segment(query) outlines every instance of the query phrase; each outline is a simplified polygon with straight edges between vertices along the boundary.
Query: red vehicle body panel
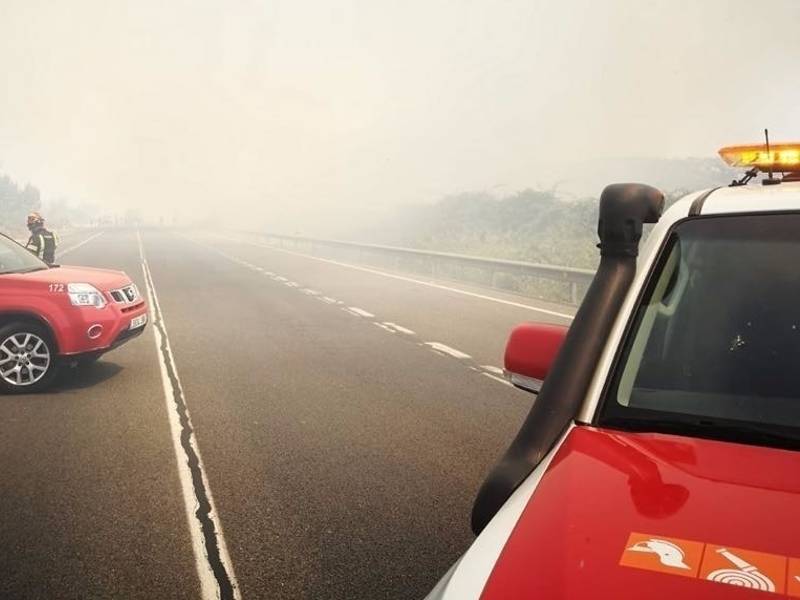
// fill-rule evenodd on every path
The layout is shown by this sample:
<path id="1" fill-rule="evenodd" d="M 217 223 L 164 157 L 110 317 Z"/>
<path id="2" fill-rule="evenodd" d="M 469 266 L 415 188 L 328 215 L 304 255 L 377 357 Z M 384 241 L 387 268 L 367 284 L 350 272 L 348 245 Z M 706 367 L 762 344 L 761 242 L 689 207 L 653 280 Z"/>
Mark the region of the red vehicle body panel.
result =
<path id="1" fill-rule="evenodd" d="M 146 303 L 141 299 L 132 304 L 116 304 L 108 293 L 131 284 L 130 278 L 123 272 L 80 267 L 69 267 L 63 267 L 25 273 L 0 275 L 0 314 L 14 313 L 33 316 L 47 323 L 54 335 L 59 355 L 73 355 L 108 350 L 130 326 L 131 320 L 147 312 Z M 108 303 L 104 308 L 72 306 L 66 291 L 67 283 L 89 283 L 103 293 Z M 97 324 L 103 327 L 102 334 L 95 339 L 90 339 L 87 334 L 88 327 Z"/>
<path id="2" fill-rule="evenodd" d="M 560 350 L 568 331 L 567 326 L 553 324 L 532 322 L 519 324 L 513 329 L 507 342 L 504 358 L 504 368 L 509 372 L 534 378 L 543 381 L 546 377 Z"/>
<path id="3" fill-rule="evenodd" d="M 663 434 L 629 433 L 578 426 L 568 435 L 515 526 L 483 591 L 482 600 L 627 598 L 670 599 L 754 598 L 763 600 L 778 595 L 800 597 L 800 456 L 798 452 Z M 711 574 L 705 565 L 729 563 L 720 553 L 727 548 L 771 576 L 775 585 L 775 594 L 707 580 Z M 684 568 L 661 567 L 657 555 L 630 551 L 632 533 L 651 538 L 677 540 L 687 551 Z M 625 566 L 631 560 L 650 566 Z M 776 555 L 770 558 L 757 553 Z"/>

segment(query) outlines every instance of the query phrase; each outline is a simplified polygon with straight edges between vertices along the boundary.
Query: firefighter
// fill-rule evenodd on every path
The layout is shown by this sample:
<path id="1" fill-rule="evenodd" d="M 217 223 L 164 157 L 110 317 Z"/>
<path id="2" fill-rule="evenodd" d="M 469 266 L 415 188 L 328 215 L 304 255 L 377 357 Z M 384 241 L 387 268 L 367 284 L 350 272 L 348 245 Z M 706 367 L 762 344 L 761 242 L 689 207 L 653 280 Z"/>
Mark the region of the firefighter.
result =
<path id="1" fill-rule="evenodd" d="M 31 233 L 30 237 L 25 247 L 50 266 L 55 263 L 55 253 L 58 240 L 56 235 L 44 227 L 44 218 L 37 212 L 31 212 L 27 218 L 27 226 Z"/>

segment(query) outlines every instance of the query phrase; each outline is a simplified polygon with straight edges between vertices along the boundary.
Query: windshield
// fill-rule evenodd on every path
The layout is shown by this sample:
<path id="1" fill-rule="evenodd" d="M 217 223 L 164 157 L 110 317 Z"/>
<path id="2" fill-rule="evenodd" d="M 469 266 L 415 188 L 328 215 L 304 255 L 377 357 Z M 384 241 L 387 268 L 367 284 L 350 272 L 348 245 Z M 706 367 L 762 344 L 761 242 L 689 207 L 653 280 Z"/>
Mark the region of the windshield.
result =
<path id="1" fill-rule="evenodd" d="M 796 268 L 800 261 L 800 214 L 698 218 L 679 224 L 669 239 L 667 250 L 637 312 L 609 391 L 601 418 L 606 425 L 635 426 L 640 429 L 685 430 L 701 435 L 767 443 L 796 440 L 800 429 L 800 310 L 800 271 Z"/>
<path id="2" fill-rule="evenodd" d="M 17 273 L 44 269 L 48 268 L 47 265 L 22 246 L 4 235 L 0 235 L 0 274 Z"/>

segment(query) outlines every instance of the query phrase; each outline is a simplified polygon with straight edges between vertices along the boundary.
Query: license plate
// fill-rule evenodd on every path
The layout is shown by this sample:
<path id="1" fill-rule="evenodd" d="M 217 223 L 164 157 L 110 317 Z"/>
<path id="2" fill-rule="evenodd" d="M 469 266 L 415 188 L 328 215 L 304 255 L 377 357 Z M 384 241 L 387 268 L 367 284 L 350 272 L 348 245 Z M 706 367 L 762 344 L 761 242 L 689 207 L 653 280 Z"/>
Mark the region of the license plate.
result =
<path id="1" fill-rule="evenodd" d="M 145 325 L 147 321 L 147 315 L 146 313 L 132 319 L 130 323 L 129 329 L 135 329 L 141 327 Z"/>

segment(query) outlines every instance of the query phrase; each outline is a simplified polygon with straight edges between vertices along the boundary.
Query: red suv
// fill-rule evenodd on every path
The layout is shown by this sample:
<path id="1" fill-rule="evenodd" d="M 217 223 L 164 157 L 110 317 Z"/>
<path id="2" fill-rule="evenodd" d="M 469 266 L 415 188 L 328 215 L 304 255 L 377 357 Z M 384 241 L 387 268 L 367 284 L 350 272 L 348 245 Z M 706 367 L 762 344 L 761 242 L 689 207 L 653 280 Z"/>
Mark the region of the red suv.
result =
<path id="1" fill-rule="evenodd" d="M 129 277 L 124 272 L 81 267 L 50 267 L 10 238 L 0 234 L 0 392 L 32 392 L 42 390 L 51 383 L 59 366 L 67 361 L 88 362 L 98 359 L 104 353 L 141 334 L 147 321 L 147 306 Z"/>

